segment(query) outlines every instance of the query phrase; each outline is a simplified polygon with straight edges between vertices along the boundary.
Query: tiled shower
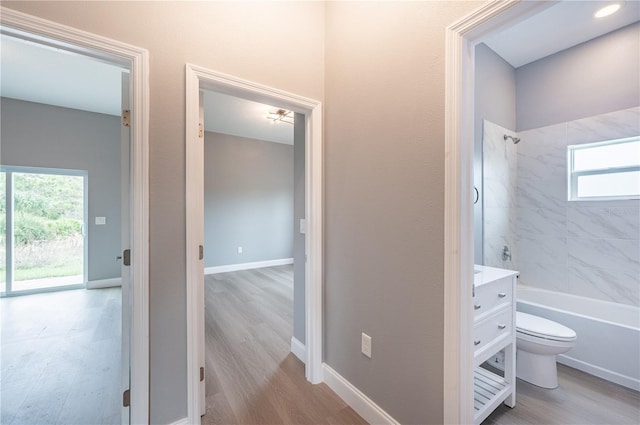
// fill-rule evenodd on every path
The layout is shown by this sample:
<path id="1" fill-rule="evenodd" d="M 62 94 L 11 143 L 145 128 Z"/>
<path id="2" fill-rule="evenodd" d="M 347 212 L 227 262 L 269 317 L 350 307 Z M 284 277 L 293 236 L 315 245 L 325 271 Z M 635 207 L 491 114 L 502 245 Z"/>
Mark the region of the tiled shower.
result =
<path id="1" fill-rule="evenodd" d="M 483 129 L 484 239 L 484 265 L 520 270 L 520 283 L 533 287 L 640 307 L 640 200 L 604 201 L 567 201 L 567 146 L 636 136 L 640 135 L 640 106 L 582 119 L 516 133 L 485 120 Z M 520 138 L 520 144 L 504 138 L 505 134 Z M 502 256 L 506 245 L 511 256 Z"/>

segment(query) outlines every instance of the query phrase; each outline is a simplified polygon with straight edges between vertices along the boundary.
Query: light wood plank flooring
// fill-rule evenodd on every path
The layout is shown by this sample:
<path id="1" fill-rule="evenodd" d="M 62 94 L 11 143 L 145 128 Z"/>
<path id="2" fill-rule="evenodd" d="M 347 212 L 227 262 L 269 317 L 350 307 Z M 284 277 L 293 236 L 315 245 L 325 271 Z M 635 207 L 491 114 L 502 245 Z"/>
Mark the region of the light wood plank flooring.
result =
<path id="1" fill-rule="evenodd" d="M 119 287 L 91 290 L 83 289 L 6 298 L 0 299 L 1 321 L 0 423 L 8 425 L 31 424 L 120 424 L 121 294 Z"/>
<path id="2" fill-rule="evenodd" d="M 516 407 L 511 409 L 503 404 L 484 421 L 482 425 L 543 425 L 587 425 L 640 424 L 640 393 L 612 383 L 563 365 L 558 364 L 558 368 L 560 387 L 553 390 L 544 389 L 520 380 L 516 382 L 517 392 Z"/>
<path id="3" fill-rule="evenodd" d="M 364 420 L 349 407 L 324 384 L 314 385 L 307 382 L 304 376 L 304 365 L 289 351 L 292 334 L 293 270 L 291 265 L 266 268 L 210 275 L 205 276 L 206 376 L 206 392 L 207 410 L 202 419 L 203 424 L 367 424 Z"/>

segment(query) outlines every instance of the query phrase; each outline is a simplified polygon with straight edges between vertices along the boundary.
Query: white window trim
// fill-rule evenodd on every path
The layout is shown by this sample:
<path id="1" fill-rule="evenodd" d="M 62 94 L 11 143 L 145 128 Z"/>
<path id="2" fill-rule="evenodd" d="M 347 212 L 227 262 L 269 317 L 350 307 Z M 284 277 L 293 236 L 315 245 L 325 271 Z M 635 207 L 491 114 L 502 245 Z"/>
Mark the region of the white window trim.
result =
<path id="1" fill-rule="evenodd" d="M 574 171 L 574 153 L 579 150 L 624 143 L 640 141 L 640 136 L 625 138 L 593 143 L 589 143 L 577 145 L 569 145 L 567 148 L 567 173 L 568 195 L 568 201 L 572 202 L 579 201 L 603 201 L 640 199 L 640 196 L 634 195 L 610 196 L 578 197 L 578 178 L 582 176 L 611 174 L 615 174 L 627 172 L 640 171 L 640 165 L 634 166 L 614 167 L 599 169 L 591 169 L 579 171 Z"/>

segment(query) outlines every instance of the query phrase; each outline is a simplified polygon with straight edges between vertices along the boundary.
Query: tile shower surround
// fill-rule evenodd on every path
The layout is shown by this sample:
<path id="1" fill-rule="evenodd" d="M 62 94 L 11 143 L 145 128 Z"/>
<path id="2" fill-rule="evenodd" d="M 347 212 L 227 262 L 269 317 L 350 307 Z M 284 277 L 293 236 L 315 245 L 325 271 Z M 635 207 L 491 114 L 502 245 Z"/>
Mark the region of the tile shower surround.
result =
<path id="1" fill-rule="evenodd" d="M 640 135 L 640 106 L 578 120 L 515 133 L 484 120 L 484 167 L 485 265 L 512 268 L 520 271 L 520 281 L 530 286 L 640 307 L 640 200 L 606 201 L 567 201 L 567 146 L 629 137 Z M 505 244 L 511 248 L 512 261 L 502 261 L 501 252 Z M 503 139 L 504 133 L 522 138 L 518 146 Z"/>

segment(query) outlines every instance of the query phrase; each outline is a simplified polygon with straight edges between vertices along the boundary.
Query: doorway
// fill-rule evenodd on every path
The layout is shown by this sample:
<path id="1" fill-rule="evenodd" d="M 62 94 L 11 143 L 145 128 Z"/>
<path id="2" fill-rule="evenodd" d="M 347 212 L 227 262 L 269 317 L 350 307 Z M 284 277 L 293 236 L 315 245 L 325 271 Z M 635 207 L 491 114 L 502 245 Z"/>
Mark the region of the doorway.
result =
<path id="1" fill-rule="evenodd" d="M 187 277 L 188 403 L 188 417 L 190 423 L 198 423 L 205 410 L 204 350 L 204 243 L 203 239 L 204 231 L 203 185 L 204 177 L 203 152 L 203 105 L 200 95 L 200 90 L 210 90 L 265 104 L 275 104 L 304 115 L 306 123 L 305 146 L 305 208 L 307 212 L 305 250 L 307 257 L 305 273 L 305 346 L 298 351 L 305 360 L 305 375 L 308 382 L 317 383 L 322 382 L 322 235 L 322 177 L 321 104 L 316 101 L 196 66 L 187 63 L 186 70 L 186 147 L 187 253 Z"/>
<path id="2" fill-rule="evenodd" d="M 127 221 L 132 225 L 127 239 L 122 241 L 123 247 L 136 253 L 129 265 L 123 266 L 122 280 L 123 292 L 130 297 L 117 303 L 127 307 L 118 310 L 108 309 L 109 322 L 117 324 L 122 318 L 122 327 L 117 326 L 118 351 L 122 348 L 121 363 L 111 372 L 123 393 L 115 393 L 115 406 L 122 406 L 118 416 L 122 423 L 144 423 L 148 422 L 148 272 L 148 213 L 147 209 L 148 187 L 148 54 L 145 50 L 9 9 L 3 8 L 0 17 L 0 31 L 2 35 L 14 38 L 27 45 L 43 47 L 51 52 L 62 53 L 71 57 L 88 57 L 97 62 L 109 64 L 129 70 L 130 83 L 123 85 L 128 94 L 125 99 L 131 103 L 128 115 L 129 126 L 126 131 L 130 138 L 127 142 L 130 165 L 126 167 L 131 179 L 127 193 Z M 90 291 L 72 291 L 64 293 L 29 295 L 33 297 L 90 293 Z M 53 322 L 63 327 L 68 325 L 75 330 L 80 329 L 70 321 Z M 83 244 L 83 263 L 87 261 L 87 244 Z M 36 414 L 33 418 L 36 422 L 51 422 Z M 127 403 L 123 403 L 122 395 L 125 391 L 129 395 Z M 120 140 L 117 144 L 117 159 L 120 160 Z M 24 343 L 16 340 L 16 347 L 25 347 Z M 11 301 L 28 298 L 24 297 L 11 297 Z M 8 321 L 3 316 L 3 332 Z M 63 422 L 71 421 L 69 417 L 59 418 Z M 56 150 L 48 151 L 49 156 L 55 155 Z M 11 265 L 12 261 L 4 261 L 7 268 Z M 106 355 L 104 350 L 95 355 Z M 118 185 L 117 194 L 123 193 Z M 44 393 L 56 394 L 53 390 Z M 88 181 L 93 180 L 89 172 Z M 5 186 L 9 183 L 5 175 Z M 115 254 L 110 261 L 116 261 Z M 118 369 L 122 370 L 122 376 L 118 373 Z M 79 410 L 73 409 L 71 415 Z"/>
<path id="3" fill-rule="evenodd" d="M 576 36 L 577 32 L 595 37 L 619 28 L 614 20 L 592 26 L 604 31 L 596 34 L 584 28 L 572 32 L 584 22 L 595 22 L 597 5 L 579 4 L 572 2 L 506 2 L 486 5 L 447 28 L 446 65 L 447 69 L 446 92 L 446 168 L 447 196 L 445 206 L 446 228 L 445 275 L 445 352 L 450 354 L 445 357 L 445 423 L 470 423 L 473 417 L 473 390 L 470 371 L 471 351 L 471 303 L 474 256 L 473 198 L 474 142 L 481 140 L 474 133 L 474 118 L 476 129 L 481 128 L 480 118 L 487 118 L 488 113 L 496 116 L 495 112 L 488 112 L 487 102 L 492 107 L 500 102 L 494 94 L 496 88 L 479 90 L 476 81 L 478 69 L 487 69 L 486 63 L 476 68 L 476 51 L 479 59 L 486 57 L 488 47 L 500 52 L 499 58 L 518 72 L 517 88 L 523 93 L 522 86 L 530 76 L 522 66 L 534 63 L 538 66 L 545 63 L 537 61 L 570 48 L 589 39 Z M 542 101 L 535 101 L 530 97 L 513 96 L 513 103 L 519 107 L 517 126 L 514 117 L 508 118 L 518 130 L 536 127 L 524 123 L 521 118 L 532 119 L 523 105 L 541 110 Z M 565 11 L 572 15 L 571 26 L 564 26 L 561 35 L 554 35 L 552 20 L 560 18 Z M 554 107 L 569 99 L 575 102 L 575 97 L 565 95 L 558 90 L 550 90 L 550 84 L 537 83 L 539 88 L 544 88 L 554 96 Z M 542 191 L 546 193 L 551 188 L 557 189 L 561 202 L 566 202 L 566 183 L 556 184 L 546 181 Z M 545 116 L 546 124 L 560 124 L 561 113 L 575 109 L 563 106 L 552 111 L 553 119 Z M 569 83 L 568 76 L 545 69 L 546 75 L 552 75 L 560 81 Z M 483 80 L 491 86 L 489 74 L 499 82 L 498 72 L 485 72 Z M 637 19 L 632 11 L 617 16 L 629 20 L 624 26 Z M 518 155 L 533 157 L 526 149 L 541 143 L 537 141 L 523 148 Z M 560 149 L 559 161 L 561 170 L 566 160 L 564 149 Z M 502 49 L 503 46 L 513 48 L 512 52 L 524 54 L 518 58 Z M 550 169 L 553 158 L 546 157 L 540 162 Z M 515 40 L 513 33 L 529 38 L 526 48 L 524 40 Z M 501 33 L 507 46 L 495 44 Z M 488 261 L 486 254 L 475 256 L 476 261 Z M 586 8 L 569 10 L 562 7 L 569 5 Z M 502 108 L 509 104 L 508 95 L 503 98 Z M 527 196 L 535 198 L 531 189 L 527 188 Z M 495 235 L 496 224 L 492 223 L 491 233 Z M 585 69 L 584 63 L 572 69 Z M 508 140 L 508 136 L 501 134 L 501 141 Z M 525 224 L 517 229 L 531 228 Z M 476 250 L 482 249 L 481 244 L 476 244 Z M 533 205 L 543 208 L 536 200 Z M 494 247 L 490 255 L 497 254 Z M 482 164 L 482 157 L 475 162 Z M 524 222 L 518 217 L 519 226 Z M 511 138 L 514 144 L 520 140 Z M 551 174 L 546 168 L 544 175 Z M 497 195 L 494 190 L 492 202 Z M 533 29 L 527 32 L 526 25 Z M 561 172 L 563 179 L 567 172 Z"/>

